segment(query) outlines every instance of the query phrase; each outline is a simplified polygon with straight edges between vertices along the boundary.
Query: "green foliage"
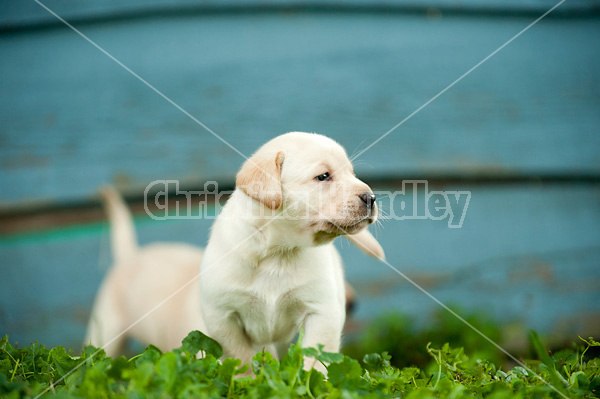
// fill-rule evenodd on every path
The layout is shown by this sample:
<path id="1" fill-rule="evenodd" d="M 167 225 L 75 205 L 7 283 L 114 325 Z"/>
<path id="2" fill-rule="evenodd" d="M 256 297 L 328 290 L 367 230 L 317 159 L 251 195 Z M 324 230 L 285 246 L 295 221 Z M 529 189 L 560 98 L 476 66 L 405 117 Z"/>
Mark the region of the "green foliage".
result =
<path id="1" fill-rule="evenodd" d="M 380 353 L 386 350 L 392 357 L 392 364 L 400 368 L 414 365 L 425 368 L 431 359 L 426 349 L 428 343 L 438 346 L 450 341 L 454 347 L 461 347 L 474 358 L 484 358 L 496 364 L 501 364 L 507 359 L 493 346 L 485 342 L 480 335 L 467 326 L 447 311 L 441 309 L 433 315 L 433 319 L 427 328 L 419 328 L 414 320 L 407 316 L 396 312 L 385 313 L 370 323 L 358 339 L 345 345 L 343 352 L 351 357 L 359 359 L 366 353 Z M 501 331 L 496 321 L 484 313 L 469 313 L 461 310 L 457 312 L 464 316 L 466 320 L 495 342 L 499 342 L 501 338 Z"/>
<path id="2" fill-rule="evenodd" d="M 592 339 L 582 340 L 584 346 L 575 350 L 564 350 L 550 355 L 534 332 L 531 336 L 532 343 L 538 352 L 539 360 L 528 360 L 525 367 L 518 366 L 504 372 L 488 360 L 469 359 L 462 348 L 453 348 L 448 343 L 440 346 L 425 344 L 425 350 L 432 362 L 424 369 L 413 367 L 397 368 L 391 364 L 391 357 L 387 352 L 368 354 L 359 361 L 347 356 L 323 351 L 323 347 L 301 348 L 301 336 L 297 345 L 291 345 L 286 356 L 278 362 L 269 352 L 259 352 L 248 366 L 235 359 L 218 359 L 223 354 L 220 344 L 195 330 L 183 342 L 181 348 L 165 353 L 150 345 L 144 352 L 130 359 L 123 357 L 111 359 L 101 350 L 87 346 L 80 356 L 74 356 L 61 347 L 48 349 L 36 343 L 24 348 L 13 347 L 6 336 L 0 340 L 0 398 L 32 398 L 43 392 L 45 397 L 76 398 L 309 398 L 457 398 L 593 398 L 600 394 L 600 358 L 588 359 L 585 355 L 589 348 L 600 344 Z M 305 356 L 327 365 L 328 377 L 313 369 L 306 371 L 303 366 Z M 205 357 L 197 358 L 199 352 Z"/>

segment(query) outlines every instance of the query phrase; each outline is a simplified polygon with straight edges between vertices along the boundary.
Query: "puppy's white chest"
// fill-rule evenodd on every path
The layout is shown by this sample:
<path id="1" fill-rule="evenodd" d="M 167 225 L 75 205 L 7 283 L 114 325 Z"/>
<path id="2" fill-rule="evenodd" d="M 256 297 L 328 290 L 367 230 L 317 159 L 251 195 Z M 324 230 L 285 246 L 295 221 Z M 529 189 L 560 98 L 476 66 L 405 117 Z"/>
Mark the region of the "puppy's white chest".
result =
<path id="1" fill-rule="evenodd" d="M 294 297 L 290 294 L 285 294 L 277 298 L 267 298 L 256 295 L 246 295 L 245 302 L 240 308 L 238 316 L 245 332 L 252 342 L 258 344 L 269 344 L 269 343 L 289 340 L 298 330 L 303 320 L 306 313 L 306 307 L 303 302 Z"/>
<path id="2" fill-rule="evenodd" d="M 275 276 L 263 276 L 247 289 L 239 290 L 236 294 L 236 316 L 247 337 L 255 344 L 268 344 L 274 342 L 290 340 L 298 330 L 306 315 L 308 308 L 305 299 L 302 294 L 305 289 L 302 285 L 289 286 L 289 281 L 283 281 Z"/>

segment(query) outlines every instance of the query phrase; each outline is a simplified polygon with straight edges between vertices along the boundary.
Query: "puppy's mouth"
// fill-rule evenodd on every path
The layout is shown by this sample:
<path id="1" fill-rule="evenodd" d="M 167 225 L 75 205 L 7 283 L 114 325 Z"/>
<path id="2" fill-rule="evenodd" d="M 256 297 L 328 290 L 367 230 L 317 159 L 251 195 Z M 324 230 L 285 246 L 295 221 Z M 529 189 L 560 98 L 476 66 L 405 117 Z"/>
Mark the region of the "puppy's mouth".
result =
<path id="1" fill-rule="evenodd" d="M 352 234 L 356 233 L 374 222 L 375 220 L 373 216 L 366 216 L 356 221 L 349 222 L 344 222 L 326 221 L 323 231 L 327 233 L 341 235 L 348 234 Z"/>

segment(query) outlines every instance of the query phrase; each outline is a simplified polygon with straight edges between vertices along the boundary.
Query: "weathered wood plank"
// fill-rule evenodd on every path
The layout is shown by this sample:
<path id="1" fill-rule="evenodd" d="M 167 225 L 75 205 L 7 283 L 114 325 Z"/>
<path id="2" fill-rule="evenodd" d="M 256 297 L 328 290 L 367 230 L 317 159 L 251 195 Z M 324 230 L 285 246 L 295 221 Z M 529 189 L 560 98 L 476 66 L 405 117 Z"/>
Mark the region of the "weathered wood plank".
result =
<path id="1" fill-rule="evenodd" d="M 529 23 L 531 18 L 453 17 L 438 19 L 397 15 L 302 14 L 296 15 L 251 15 L 168 18 L 81 26 L 82 31 L 247 155 L 271 137 L 292 130 L 317 131 L 338 139 L 351 152 L 364 148 Z M 90 197 L 101 183 L 112 182 L 129 192 L 139 193 L 153 179 L 178 179 L 195 187 L 207 180 L 230 182 L 243 159 L 91 46 L 66 28 L 1 34 L 0 43 L 0 203 L 4 208 L 31 203 L 77 201 Z M 361 157 L 356 169 L 364 176 L 451 175 L 600 175 L 600 68 L 596 39 L 600 34 L 600 19 L 548 19 L 541 22 Z"/>
<path id="2" fill-rule="evenodd" d="M 555 332 L 564 337 L 598 335 L 600 327 L 597 323 L 600 310 L 600 222 L 600 187 L 596 185 L 560 185 L 485 187 L 444 187 L 445 190 L 472 190 L 472 195 L 462 229 L 449 229 L 447 221 L 416 220 L 388 221 L 376 233 L 384 248 L 389 262 L 444 302 L 458 304 L 467 309 L 484 309 L 501 320 L 521 319 L 527 326 L 547 333 Z M 0 334 L 10 333 L 12 339 L 25 343 L 38 339 L 44 344 L 78 346 L 83 336 L 90 306 L 103 274 L 110 262 L 107 225 L 93 224 L 41 234 L 4 238 L 0 242 L 0 257 L 3 261 L 0 283 Z M 438 306 L 385 265 L 360 253 L 346 241 L 339 241 L 349 280 L 356 288 L 360 303 L 357 314 L 358 321 L 365 322 L 384 310 L 398 309 L 415 316 L 422 322 Z M 154 221 L 148 218 L 137 218 L 136 225 L 142 243 L 164 240 L 182 241 L 198 245 L 206 244 L 211 220 Z"/>

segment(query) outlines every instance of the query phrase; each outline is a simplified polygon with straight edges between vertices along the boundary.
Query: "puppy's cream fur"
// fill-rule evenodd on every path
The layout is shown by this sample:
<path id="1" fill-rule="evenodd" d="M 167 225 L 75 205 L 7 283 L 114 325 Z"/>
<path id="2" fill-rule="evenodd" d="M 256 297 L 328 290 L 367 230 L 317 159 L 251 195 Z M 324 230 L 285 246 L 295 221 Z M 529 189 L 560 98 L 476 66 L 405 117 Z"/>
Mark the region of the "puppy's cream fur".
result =
<path id="1" fill-rule="evenodd" d="M 248 363 L 258 351 L 266 349 L 275 355 L 286 347 L 300 329 L 305 328 L 303 346 L 323 344 L 326 351 L 338 352 L 345 318 L 345 290 L 341 259 L 332 242 L 338 236 L 348 234 L 351 241 L 368 254 L 383 259 L 383 249 L 365 228 L 377 218 L 376 205 L 368 206 L 363 198 L 372 192 L 368 186 L 356 178 L 344 149 L 332 140 L 321 135 L 295 132 L 276 137 L 258 150 L 242 167 L 237 177 L 236 189 L 215 222 L 204 254 L 197 248 L 181 244 L 154 244 L 138 249 L 130 214 L 117 193 L 109 189 L 103 192 L 112 225 L 114 265 L 101 287 L 93 309 L 86 341 L 105 348 L 109 355 L 118 354 L 126 334 L 166 350 L 177 347 L 189 331 L 198 329 L 217 340 L 223 347 L 225 355 L 239 358 Z M 306 368 L 314 366 L 325 372 L 321 363 L 314 364 L 314 359 L 306 359 Z M 326 173 L 331 175 L 322 181 L 316 178 Z"/>

